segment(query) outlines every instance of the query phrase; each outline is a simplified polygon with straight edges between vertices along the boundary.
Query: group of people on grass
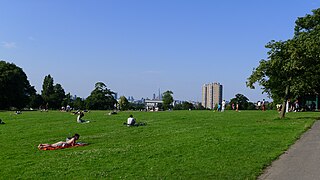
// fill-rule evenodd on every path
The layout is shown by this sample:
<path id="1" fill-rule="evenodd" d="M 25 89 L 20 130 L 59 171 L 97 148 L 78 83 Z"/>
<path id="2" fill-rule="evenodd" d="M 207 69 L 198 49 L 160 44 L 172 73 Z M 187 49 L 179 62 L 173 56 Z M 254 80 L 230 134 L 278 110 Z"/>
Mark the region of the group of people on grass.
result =
<path id="1" fill-rule="evenodd" d="M 222 103 L 217 104 L 217 111 L 220 112 L 224 112 L 225 110 L 226 105 L 226 101 L 224 100 L 223 99 Z"/>
<path id="2" fill-rule="evenodd" d="M 257 104 L 258 110 L 266 111 L 266 106 L 265 99 L 261 100 L 263 101 L 258 101 Z"/>
<path id="3" fill-rule="evenodd" d="M 56 143 L 50 144 L 40 144 L 38 145 L 38 149 L 43 150 L 50 150 L 67 148 L 76 146 L 80 146 L 87 145 L 86 143 L 81 143 L 75 142 L 79 139 L 80 135 L 76 133 L 75 135 L 69 138 L 68 137 L 66 141 L 60 141 Z M 125 122 L 122 124 L 129 126 L 127 127 L 136 126 L 143 126 L 147 124 L 145 123 L 139 122 L 136 122 L 135 117 L 134 119 L 133 115 L 130 115 L 126 122 Z M 84 112 L 80 111 L 78 112 L 77 121 L 79 123 L 87 123 L 91 122 L 87 120 L 83 120 L 82 117 L 84 117 Z M 1 119 L 0 120 L 0 124 L 5 124 Z"/>
<path id="4" fill-rule="evenodd" d="M 146 123 L 140 122 L 136 122 L 135 117 L 134 119 L 133 115 L 130 115 L 128 119 L 127 118 L 127 122 L 125 122 L 122 124 L 129 126 L 127 127 L 134 126 L 142 126 L 146 125 Z M 84 117 L 84 111 L 83 113 L 82 111 L 78 113 L 77 120 L 78 123 L 88 123 L 91 121 L 81 119 Z"/>
<path id="5" fill-rule="evenodd" d="M 80 135 L 76 133 L 75 135 L 70 138 L 66 138 L 68 139 L 65 141 L 60 141 L 56 143 L 52 144 L 40 144 L 38 145 L 38 149 L 43 150 L 50 150 L 67 148 L 76 146 L 80 146 L 87 145 L 86 143 L 77 143 L 76 141 L 79 139 Z M 139 122 L 139 124 L 132 115 L 130 115 L 126 122 L 125 122 L 122 124 L 129 126 L 127 127 L 136 126 L 143 126 L 147 124 L 145 123 Z M 77 122 L 80 123 L 87 123 L 91 121 L 89 121 L 80 119 L 84 116 L 84 114 L 83 112 L 79 112 L 79 114 L 77 118 Z"/>
<path id="6" fill-rule="evenodd" d="M 290 99 L 289 98 L 286 102 L 286 107 L 285 111 L 288 112 L 298 112 L 303 111 L 307 109 L 312 110 L 314 110 L 316 105 L 315 104 L 313 101 L 310 107 L 305 106 L 301 106 L 298 99 L 297 99 L 293 102 L 292 103 Z M 279 112 L 282 110 L 282 104 L 277 104 L 276 107 Z"/>

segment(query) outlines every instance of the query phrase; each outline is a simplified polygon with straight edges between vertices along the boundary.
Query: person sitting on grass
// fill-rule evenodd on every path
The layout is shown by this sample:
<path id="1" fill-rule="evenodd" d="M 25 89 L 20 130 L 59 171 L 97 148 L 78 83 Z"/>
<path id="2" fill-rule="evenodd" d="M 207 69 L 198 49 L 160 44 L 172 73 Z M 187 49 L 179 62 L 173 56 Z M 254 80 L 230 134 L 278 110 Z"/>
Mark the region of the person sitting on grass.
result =
<path id="1" fill-rule="evenodd" d="M 53 144 L 39 144 L 38 147 L 39 149 L 50 148 L 64 148 L 74 146 L 76 145 L 76 140 L 78 140 L 80 136 L 79 134 L 75 134 L 74 136 L 69 139 L 69 140 L 65 142 L 61 141 Z"/>
<path id="2" fill-rule="evenodd" d="M 132 116 L 131 114 L 127 120 L 127 126 L 134 126 L 136 122 L 134 118 L 133 119 L 133 114 Z"/>
<path id="3" fill-rule="evenodd" d="M 81 119 L 84 115 L 85 114 L 81 111 L 80 113 L 79 111 L 79 114 L 77 118 L 77 122 L 80 123 L 89 123 L 90 121 L 85 120 Z"/>
<path id="4" fill-rule="evenodd" d="M 127 122 L 125 122 L 122 124 L 129 126 L 127 127 L 134 126 L 143 126 L 147 124 L 145 123 L 140 123 L 142 122 L 136 123 L 136 121 L 134 117 L 133 119 L 133 115 L 130 115 L 128 119 L 127 118 Z"/>

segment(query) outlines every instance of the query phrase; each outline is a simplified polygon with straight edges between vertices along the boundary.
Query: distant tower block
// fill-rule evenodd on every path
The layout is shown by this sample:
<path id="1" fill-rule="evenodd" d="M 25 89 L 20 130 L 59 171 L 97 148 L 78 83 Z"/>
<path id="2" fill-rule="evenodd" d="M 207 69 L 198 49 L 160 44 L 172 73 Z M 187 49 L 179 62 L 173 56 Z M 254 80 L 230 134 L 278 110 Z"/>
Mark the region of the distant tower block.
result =
<path id="1" fill-rule="evenodd" d="M 204 84 L 202 88 L 202 106 L 206 107 L 204 108 L 214 109 L 215 105 L 218 104 L 222 103 L 222 96 L 223 86 L 219 83 L 212 83 L 210 84 Z"/>

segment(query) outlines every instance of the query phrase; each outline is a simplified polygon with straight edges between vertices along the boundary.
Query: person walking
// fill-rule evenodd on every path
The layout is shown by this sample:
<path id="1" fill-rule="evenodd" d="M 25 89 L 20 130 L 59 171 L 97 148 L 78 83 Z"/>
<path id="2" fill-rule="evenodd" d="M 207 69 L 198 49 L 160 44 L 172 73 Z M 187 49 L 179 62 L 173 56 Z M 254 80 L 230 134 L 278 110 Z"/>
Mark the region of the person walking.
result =
<path id="1" fill-rule="evenodd" d="M 261 104 L 262 106 L 262 111 L 265 111 L 266 109 L 265 103 L 265 99 L 263 99 Z"/>
<path id="2" fill-rule="evenodd" d="M 222 103 L 222 110 L 220 111 L 224 112 L 226 104 L 225 100 L 223 100 Z"/>

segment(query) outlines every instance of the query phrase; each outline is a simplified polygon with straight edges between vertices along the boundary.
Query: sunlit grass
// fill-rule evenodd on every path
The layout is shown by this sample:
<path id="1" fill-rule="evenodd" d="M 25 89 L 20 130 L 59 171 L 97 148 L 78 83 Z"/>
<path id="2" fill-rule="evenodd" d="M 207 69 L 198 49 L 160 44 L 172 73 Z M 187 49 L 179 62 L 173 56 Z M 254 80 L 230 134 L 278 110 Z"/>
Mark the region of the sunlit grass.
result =
<path id="1" fill-rule="evenodd" d="M 18 116 L 11 112 L 0 112 L 0 117 L 6 124 L 0 126 L 0 179 L 30 178 L 34 179 L 43 178 L 95 179 L 99 178 L 116 179 L 122 178 L 139 179 L 143 178 L 154 179 L 254 179 L 261 173 L 263 168 L 269 164 L 291 145 L 304 131 L 310 127 L 319 113 L 292 113 L 287 115 L 288 119 L 282 120 L 277 119 L 278 115 L 276 111 L 247 111 L 237 112 L 227 111 L 223 113 L 208 111 L 179 111 L 157 112 L 121 112 L 116 115 L 109 116 L 107 111 L 93 111 L 85 115 L 84 119 L 92 121 L 87 124 L 76 124 L 76 116 L 69 113 L 52 111 L 48 112 L 24 112 Z M 41 143 L 52 143 L 63 140 L 74 133 L 79 133 L 81 142 L 89 143 L 88 146 L 51 151 L 39 151 L 36 146 Z M 122 125 L 130 114 L 133 114 L 137 121 L 146 122 L 148 126 L 134 127 L 127 127 Z"/>

